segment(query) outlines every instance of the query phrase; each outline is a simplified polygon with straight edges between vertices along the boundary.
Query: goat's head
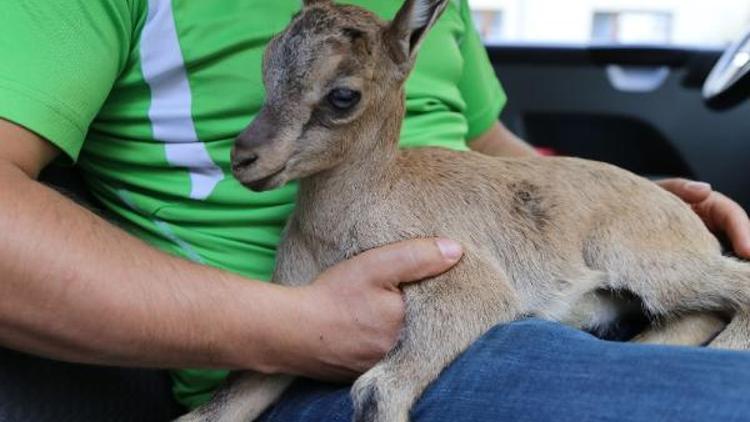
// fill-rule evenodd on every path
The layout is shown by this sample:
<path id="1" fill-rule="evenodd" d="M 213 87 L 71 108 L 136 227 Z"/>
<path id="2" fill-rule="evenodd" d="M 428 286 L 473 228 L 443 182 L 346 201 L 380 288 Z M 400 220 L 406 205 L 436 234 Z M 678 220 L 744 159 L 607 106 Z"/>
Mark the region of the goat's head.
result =
<path id="1" fill-rule="evenodd" d="M 355 6 L 335 5 L 329 0 L 305 0 L 305 6 L 284 31 L 273 38 L 266 49 L 263 66 L 266 102 L 251 124 L 236 140 L 232 153 L 232 166 L 235 177 L 248 188 L 259 191 L 276 188 L 293 179 L 302 178 L 333 167 L 342 162 L 360 139 L 369 139 L 367 131 L 373 132 L 388 108 L 401 110 L 401 104 L 387 100 L 403 101 L 401 88 L 414 63 L 417 50 L 427 31 L 439 16 L 448 0 L 407 0 L 391 23 L 383 21 L 372 13 Z"/>

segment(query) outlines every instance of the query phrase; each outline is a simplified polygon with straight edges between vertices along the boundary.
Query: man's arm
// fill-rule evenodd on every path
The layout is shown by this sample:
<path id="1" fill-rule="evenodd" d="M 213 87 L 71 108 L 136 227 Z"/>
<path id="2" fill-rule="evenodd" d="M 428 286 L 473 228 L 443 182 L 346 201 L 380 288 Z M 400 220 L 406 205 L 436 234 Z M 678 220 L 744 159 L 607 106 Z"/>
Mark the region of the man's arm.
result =
<path id="1" fill-rule="evenodd" d="M 739 256 L 750 259 L 750 220 L 747 214 L 740 205 L 718 192 L 713 191 L 709 184 L 682 179 L 665 179 L 656 182 L 659 186 L 676 195 L 692 206 L 695 211 L 712 231 L 726 233 L 730 240 L 735 251 Z M 529 156 L 537 154 L 535 150 L 505 127 L 502 123 L 496 122 L 486 132 L 474 139 L 468 141 L 469 147 L 475 151 L 494 156 Z"/>
<path id="2" fill-rule="evenodd" d="M 250 280 L 162 253 L 117 228 L 35 180 L 40 171 L 60 153 L 51 144 L 19 126 L 0 119 L 0 317 L 0 345 L 63 360 L 100 364 L 163 367 L 203 367 L 248 368 L 269 372 L 282 372 L 326 378 L 346 378 L 362 371 L 382 357 L 395 341 L 405 311 L 397 284 L 417 280 L 445 271 L 460 259 L 460 246 L 445 240 L 416 240 L 373 250 L 329 270 L 309 286 L 294 289 Z"/>
<path id="3" fill-rule="evenodd" d="M 468 141 L 468 146 L 473 150 L 491 156 L 497 156 L 520 157 L 537 155 L 537 152 L 527 143 L 504 126 L 501 122 L 497 121 L 487 130 L 482 134 L 474 139 Z"/>

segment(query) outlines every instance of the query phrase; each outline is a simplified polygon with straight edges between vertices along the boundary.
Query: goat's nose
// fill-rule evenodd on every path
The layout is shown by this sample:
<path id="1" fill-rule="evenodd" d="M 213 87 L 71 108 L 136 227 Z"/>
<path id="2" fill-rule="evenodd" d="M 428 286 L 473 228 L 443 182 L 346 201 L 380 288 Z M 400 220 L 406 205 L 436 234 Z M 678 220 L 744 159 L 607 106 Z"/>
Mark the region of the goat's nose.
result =
<path id="1" fill-rule="evenodd" d="M 251 165 L 258 160 L 258 155 L 254 153 L 250 153 L 245 157 L 241 158 L 237 163 L 238 166 L 242 167 L 246 167 Z"/>
<path id="2" fill-rule="evenodd" d="M 235 154 L 232 161 L 232 167 L 234 171 L 244 169 L 253 165 L 259 158 L 257 154 L 253 152 L 243 152 L 245 153 Z"/>

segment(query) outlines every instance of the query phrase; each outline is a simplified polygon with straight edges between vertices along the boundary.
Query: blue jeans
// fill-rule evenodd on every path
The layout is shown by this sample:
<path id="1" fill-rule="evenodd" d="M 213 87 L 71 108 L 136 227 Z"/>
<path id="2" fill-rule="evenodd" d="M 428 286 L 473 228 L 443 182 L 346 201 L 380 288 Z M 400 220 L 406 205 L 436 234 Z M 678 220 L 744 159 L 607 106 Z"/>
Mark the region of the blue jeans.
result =
<path id="1" fill-rule="evenodd" d="M 750 353 L 711 349 L 630 344 L 604 341 L 582 332 L 550 322 L 535 320 L 524 320 L 492 329 L 449 366 L 427 390 L 412 410 L 412 420 L 433 422 L 532 421 L 750 421 Z M 275 407 L 267 412 L 262 420 L 268 422 L 318 421 L 347 422 L 352 418 L 352 404 L 348 394 L 350 386 L 334 385 L 299 379 Z"/>

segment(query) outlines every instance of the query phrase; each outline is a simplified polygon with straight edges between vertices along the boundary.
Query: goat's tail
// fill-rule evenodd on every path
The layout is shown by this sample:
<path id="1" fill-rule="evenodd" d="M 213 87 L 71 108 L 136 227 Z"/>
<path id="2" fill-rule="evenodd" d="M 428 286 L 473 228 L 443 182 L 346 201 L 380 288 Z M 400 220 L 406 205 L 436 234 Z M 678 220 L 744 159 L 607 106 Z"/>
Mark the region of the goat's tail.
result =
<path id="1" fill-rule="evenodd" d="M 268 375 L 252 372 L 243 372 L 229 380 L 225 387 L 221 388 L 210 402 L 179 418 L 174 422 L 221 422 L 244 421 L 254 421 L 268 408 L 277 401 L 293 380 L 293 376 L 283 375 Z"/>

